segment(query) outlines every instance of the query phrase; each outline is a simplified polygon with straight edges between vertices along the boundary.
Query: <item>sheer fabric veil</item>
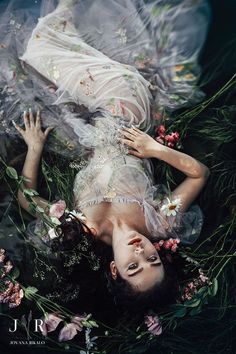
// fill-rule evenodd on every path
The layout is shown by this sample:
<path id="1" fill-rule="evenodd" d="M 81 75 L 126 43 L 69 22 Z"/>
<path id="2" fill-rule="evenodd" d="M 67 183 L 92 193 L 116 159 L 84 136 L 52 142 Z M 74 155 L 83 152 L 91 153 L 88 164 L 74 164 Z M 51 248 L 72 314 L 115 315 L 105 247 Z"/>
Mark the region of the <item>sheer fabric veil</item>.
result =
<path id="1" fill-rule="evenodd" d="M 164 223 L 159 196 L 167 193 L 164 187 L 153 185 L 153 179 L 150 163 L 127 155 L 125 149 L 117 148 L 116 134 L 122 124 L 135 124 L 147 132 L 156 116 L 199 102 L 205 96 L 197 85 L 200 72 L 198 58 L 206 37 L 209 20 L 209 6 L 206 0 L 86 0 L 75 1 L 65 0 L 60 3 L 68 4 L 70 11 L 66 9 L 59 12 L 57 16 L 51 16 L 57 4 L 50 0 L 43 0 L 40 7 L 22 8 L 20 1 L 12 0 L 0 19 L 0 77 L 1 121 L 0 134 L 16 135 L 11 120 L 21 121 L 22 113 L 29 105 L 43 108 L 43 124 L 57 126 L 60 138 L 74 142 L 74 153 L 78 155 L 82 146 L 87 148 L 96 147 L 96 152 L 86 168 L 76 177 L 74 190 L 78 205 L 98 203 L 105 199 L 120 202 L 127 202 L 137 201 L 143 209 L 147 226 L 153 236 L 159 238 L 168 236 Z M 181 235 L 182 242 L 191 243 L 199 236 L 202 224 L 202 214 L 198 206 L 193 206 L 190 210 L 177 218 L 168 220 L 173 236 L 176 228 L 176 236 Z M 107 185 L 99 186 L 95 177 L 99 175 L 105 165 L 112 171 Z M 97 77 L 105 70 L 109 73 L 96 82 L 91 72 Z M 102 161 L 100 151 L 105 146 L 109 147 L 104 150 Z M 47 59 L 56 61 L 47 64 Z M 55 146 L 52 144 L 48 147 L 55 150 Z M 61 149 L 61 154 L 70 152 Z M 120 104 L 126 100 L 125 108 Z M 85 181 L 89 192 L 86 194 Z M 90 81 L 90 87 L 85 80 Z"/>

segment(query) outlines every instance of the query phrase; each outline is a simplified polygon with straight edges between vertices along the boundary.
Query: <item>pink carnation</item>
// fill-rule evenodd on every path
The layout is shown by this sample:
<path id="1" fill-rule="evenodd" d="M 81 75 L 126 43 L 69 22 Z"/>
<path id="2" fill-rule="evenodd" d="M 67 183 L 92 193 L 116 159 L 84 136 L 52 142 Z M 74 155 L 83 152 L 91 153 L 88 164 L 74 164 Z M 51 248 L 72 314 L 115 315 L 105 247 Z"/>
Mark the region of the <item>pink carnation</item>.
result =
<path id="1" fill-rule="evenodd" d="M 55 217 L 59 219 L 64 213 L 66 208 L 66 204 L 64 200 L 59 200 L 59 201 L 51 205 L 49 212 L 49 216 L 51 217 Z"/>
<path id="2" fill-rule="evenodd" d="M 164 137 L 166 129 L 164 125 L 160 125 L 157 130 L 160 137 Z"/>
<path id="3" fill-rule="evenodd" d="M 156 250 L 159 251 L 160 251 L 160 246 L 158 242 L 157 242 L 153 244 Z"/>
<path id="4" fill-rule="evenodd" d="M 175 253 L 177 249 L 177 244 L 173 244 L 171 248 L 171 251 Z"/>
<path id="5" fill-rule="evenodd" d="M 147 326 L 149 331 L 154 335 L 160 335 L 162 332 L 162 326 L 158 317 L 159 316 L 155 316 L 147 315 L 145 318 L 145 323 Z"/>

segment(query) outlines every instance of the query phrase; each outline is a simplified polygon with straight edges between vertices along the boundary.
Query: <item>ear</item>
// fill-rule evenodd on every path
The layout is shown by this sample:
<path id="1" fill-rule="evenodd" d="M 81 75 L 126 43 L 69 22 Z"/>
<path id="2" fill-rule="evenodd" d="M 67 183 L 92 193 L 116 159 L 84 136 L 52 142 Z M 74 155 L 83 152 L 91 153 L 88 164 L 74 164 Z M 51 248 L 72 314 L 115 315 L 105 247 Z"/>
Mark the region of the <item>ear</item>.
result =
<path id="1" fill-rule="evenodd" d="M 112 277 L 115 281 L 117 278 L 117 269 L 114 261 L 113 260 L 110 264 L 110 269 L 112 276 Z"/>

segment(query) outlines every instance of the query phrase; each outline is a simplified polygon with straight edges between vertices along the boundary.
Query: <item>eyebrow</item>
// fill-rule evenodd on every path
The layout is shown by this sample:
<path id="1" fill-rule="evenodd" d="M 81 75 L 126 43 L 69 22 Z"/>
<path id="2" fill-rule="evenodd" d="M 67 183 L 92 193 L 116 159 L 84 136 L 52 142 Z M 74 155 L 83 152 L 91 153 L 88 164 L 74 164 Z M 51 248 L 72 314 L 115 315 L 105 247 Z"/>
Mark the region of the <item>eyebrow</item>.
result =
<path id="1" fill-rule="evenodd" d="M 137 274 L 143 271 L 143 267 L 139 268 L 138 270 L 131 274 L 128 274 L 129 277 L 135 276 Z M 159 262 L 157 263 L 151 263 L 150 266 L 159 266 L 163 263 Z"/>

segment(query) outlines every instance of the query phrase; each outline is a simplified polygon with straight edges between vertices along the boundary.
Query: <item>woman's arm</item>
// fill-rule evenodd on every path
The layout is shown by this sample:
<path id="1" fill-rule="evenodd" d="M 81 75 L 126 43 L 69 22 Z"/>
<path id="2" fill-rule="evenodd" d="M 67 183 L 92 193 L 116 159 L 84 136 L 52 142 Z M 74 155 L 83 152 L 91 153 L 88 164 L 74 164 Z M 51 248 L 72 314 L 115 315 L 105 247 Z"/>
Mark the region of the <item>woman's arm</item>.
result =
<path id="1" fill-rule="evenodd" d="M 210 172 L 207 166 L 206 166 L 194 158 L 184 153 L 174 150 L 155 141 L 152 137 L 136 128 L 126 128 L 123 132 L 125 139 L 121 139 L 122 142 L 132 148 L 128 153 L 141 158 L 157 158 L 164 161 L 182 172 L 187 176 L 183 182 L 172 192 L 172 198 L 179 196 L 182 204 L 180 208 L 182 212 L 186 211 L 193 201 L 201 191 L 206 182 Z"/>
<path id="2" fill-rule="evenodd" d="M 19 131 L 28 147 L 28 149 L 25 161 L 22 172 L 22 176 L 23 176 L 28 180 L 23 183 L 18 191 L 18 199 L 21 206 L 26 210 L 31 213 L 33 212 L 29 208 L 29 201 L 25 197 L 23 193 L 25 189 L 37 189 L 37 178 L 39 165 L 44 145 L 45 142 L 49 133 L 53 129 L 52 127 L 48 128 L 43 132 L 41 129 L 41 125 L 40 112 L 38 111 L 35 120 L 34 118 L 31 109 L 28 115 L 25 111 L 24 113 L 23 119 L 24 117 L 25 131 L 16 124 L 14 124 L 17 130 Z M 49 206 L 49 202 L 39 196 L 34 196 L 32 199 L 36 204 L 44 209 Z"/>

